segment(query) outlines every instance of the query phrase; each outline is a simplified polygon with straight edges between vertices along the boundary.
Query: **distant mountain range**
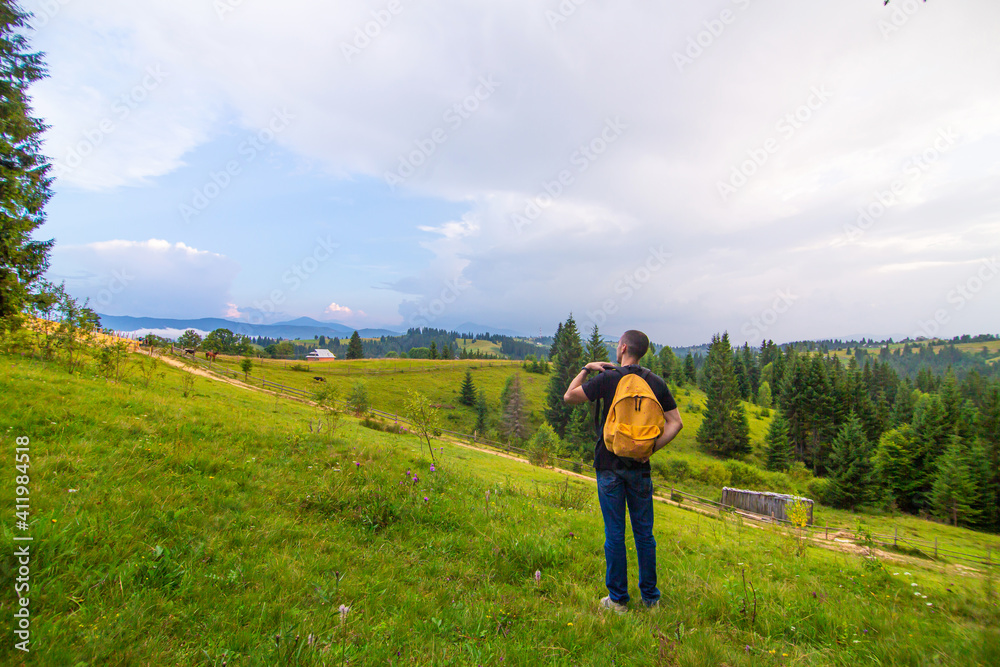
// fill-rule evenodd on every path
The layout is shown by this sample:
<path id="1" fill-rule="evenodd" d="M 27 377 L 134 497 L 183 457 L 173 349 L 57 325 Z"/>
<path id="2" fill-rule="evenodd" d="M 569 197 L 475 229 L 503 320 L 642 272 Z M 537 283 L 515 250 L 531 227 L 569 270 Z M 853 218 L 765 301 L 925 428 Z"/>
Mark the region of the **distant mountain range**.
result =
<path id="1" fill-rule="evenodd" d="M 296 339 L 311 339 L 321 335 L 341 338 L 350 337 L 355 329 L 335 322 L 323 322 L 307 317 L 301 317 L 291 321 L 266 324 L 257 324 L 221 318 L 178 319 L 104 315 L 99 313 L 102 326 L 116 331 L 127 332 L 150 333 L 173 338 L 189 328 L 205 333 L 221 328 L 225 328 L 238 334 L 255 337 L 260 336 L 271 338 Z M 383 336 L 398 336 L 401 332 L 385 329 L 367 329 L 358 329 L 360 337 L 373 338 Z"/>
<path id="2" fill-rule="evenodd" d="M 321 335 L 341 338 L 350 337 L 355 328 L 334 322 L 324 322 L 308 317 L 301 317 L 287 321 L 265 324 L 252 324 L 248 322 L 218 318 L 176 319 L 148 317 L 118 316 L 99 314 L 102 326 L 117 331 L 138 333 L 142 335 L 148 333 L 173 338 L 189 328 L 204 333 L 223 327 L 241 335 L 289 339 L 310 339 Z M 446 327 L 461 334 L 469 333 L 479 335 L 489 333 L 517 337 L 525 337 L 522 333 L 510 329 L 490 327 L 470 322 L 466 322 L 455 327 Z M 376 338 L 382 336 L 400 336 L 404 332 L 379 328 L 357 329 L 362 338 Z"/>

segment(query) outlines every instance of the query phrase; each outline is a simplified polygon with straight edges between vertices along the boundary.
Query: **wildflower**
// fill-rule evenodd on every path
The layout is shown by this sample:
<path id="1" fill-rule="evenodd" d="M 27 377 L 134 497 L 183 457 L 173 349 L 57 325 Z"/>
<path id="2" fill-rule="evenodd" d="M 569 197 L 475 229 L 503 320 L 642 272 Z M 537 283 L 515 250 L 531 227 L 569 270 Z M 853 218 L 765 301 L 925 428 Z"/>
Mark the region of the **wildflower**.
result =
<path id="1" fill-rule="evenodd" d="M 541 575 L 541 574 L 540 570 L 536 570 L 535 574 L 534 572 L 534 577 L 536 585 L 540 583 Z"/>
<path id="2" fill-rule="evenodd" d="M 573 622 L 569 622 L 568 621 L 567 626 L 573 626 Z"/>
<path id="3" fill-rule="evenodd" d="M 426 496 L 423 498 L 425 502 L 428 502 L 429 499 Z"/>
<path id="4" fill-rule="evenodd" d="M 412 479 L 413 482 L 415 483 L 419 481 L 417 476 L 415 474 Z"/>
<path id="5" fill-rule="evenodd" d="M 909 572 L 904 572 L 904 575 L 909 576 L 911 576 Z"/>
<path id="6" fill-rule="evenodd" d="M 929 602 L 925 604 L 928 606 L 933 606 L 933 603 Z"/>
<path id="7" fill-rule="evenodd" d="M 430 472 L 434 472 L 435 471 L 435 467 L 434 464 L 431 464 L 430 467 Z"/>
<path id="8" fill-rule="evenodd" d="M 918 584 L 914 582 L 915 583 L 911 583 L 911 586 L 914 587 L 918 586 Z"/>
<path id="9" fill-rule="evenodd" d="M 339 607 L 340 619 L 342 625 L 346 622 L 350 608 L 349 606 L 342 604 Z"/>

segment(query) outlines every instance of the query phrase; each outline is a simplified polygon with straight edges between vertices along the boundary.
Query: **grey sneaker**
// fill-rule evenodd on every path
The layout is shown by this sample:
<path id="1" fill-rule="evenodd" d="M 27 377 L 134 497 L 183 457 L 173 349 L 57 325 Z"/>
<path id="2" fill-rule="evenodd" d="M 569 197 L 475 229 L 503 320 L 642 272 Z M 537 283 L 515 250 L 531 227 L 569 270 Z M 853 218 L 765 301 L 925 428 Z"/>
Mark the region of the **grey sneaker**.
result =
<path id="1" fill-rule="evenodd" d="M 643 598 L 642 603 L 647 609 L 652 610 L 658 610 L 660 606 L 660 598 L 652 601 L 648 601 Z"/>
<path id="2" fill-rule="evenodd" d="M 606 596 L 599 601 L 599 610 L 609 610 L 623 616 L 628 610 L 626 605 L 614 602 L 610 598 L 610 596 Z"/>

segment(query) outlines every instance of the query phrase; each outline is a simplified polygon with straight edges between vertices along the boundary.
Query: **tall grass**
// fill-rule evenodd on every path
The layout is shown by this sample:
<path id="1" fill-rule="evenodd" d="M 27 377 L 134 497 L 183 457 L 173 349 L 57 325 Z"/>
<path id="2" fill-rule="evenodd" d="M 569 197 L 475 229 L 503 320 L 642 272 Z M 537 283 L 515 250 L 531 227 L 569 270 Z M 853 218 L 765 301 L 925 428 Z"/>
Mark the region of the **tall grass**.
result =
<path id="1" fill-rule="evenodd" d="M 714 665 L 995 664 L 1000 652 L 996 600 L 987 598 L 982 580 L 918 568 L 888 569 L 879 577 L 857 556 L 814 549 L 794 558 L 786 536 L 665 506 L 656 507 L 659 585 L 664 597 L 659 611 L 634 610 L 622 617 L 597 613 L 597 601 L 603 594 L 603 528 L 593 495 L 558 473 L 442 443 L 435 471 L 416 437 L 366 430 L 347 417 L 333 439 L 307 431 L 316 409 L 197 378 L 191 396 L 184 398 L 180 372 L 170 369 L 148 389 L 66 374 L 52 365 L 0 358 L 0 426 L 9 437 L 31 437 L 33 498 L 32 655 L 16 652 L 10 638 L 0 643 L 0 659 L 11 664 L 267 664 Z M 10 557 L 3 559 L 4 610 L 9 611 L 14 573 Z M 749 615 L 743 576 L 756 592 L 757 614 Z M 0 497 L 13 498 L 13 473 L 0 478 Z M 634 555 L 629 549 L 632 595 L 637 599 Z M 10 545 L 10 522 L 3 523 L 4 536 Z"/>

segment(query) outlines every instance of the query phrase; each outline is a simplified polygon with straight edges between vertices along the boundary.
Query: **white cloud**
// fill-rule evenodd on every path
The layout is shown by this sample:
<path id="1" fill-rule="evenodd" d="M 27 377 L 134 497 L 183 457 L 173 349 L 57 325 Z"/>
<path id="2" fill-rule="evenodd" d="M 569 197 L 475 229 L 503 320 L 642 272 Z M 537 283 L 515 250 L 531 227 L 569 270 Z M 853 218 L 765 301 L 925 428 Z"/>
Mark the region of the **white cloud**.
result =
<path id="1" fill-rule="evenodd" d="M 58 161 L 110 117 L 115 127 L 64 180 L 79 187 L 105 190 L 141 183 L 183 167 L 186 154 L 213 138 L 265 126 L 278 106 L 296 117 L 278 139 L 282 147 L 322 165 L 336 178 L 406 172 L 395 192 L 467 203 L 471 212 L 459 219 L 419 225 L 429 257 L 425 269 L 388 285 L 401 293 L 400 317 L 438 323 L 482 320 L 527 330 L 617 303 L 606 324 L 623 330 L 640 321 L 658 339 L 705 340 L 715 329 L 736 328 L 768 306 L 775 290 L 789 288 L 801 297 L 774 329 L 789 337 L 823 336 L 858 330 L 890 331 L 932 306 L 942 289 L 940 265 L 970 262 L 981 255 L 982 225 L 995 225 L 997 198 L 991 183 L 1000 135 L 1000 50 L 994 37 L 1000 6 L 992 0 L 921 3 L 911 12 L 869 0 L 787 4 L 737 0 L 706 5 L 676 1 L 623 6 L 591 0 L 553 24 L 559 3 L 516 0 L 493 5 L 403 0 L 400 12 L 359 38 L 385 2 L 346 4 L 303 0 L 277 13 L 269 3 L 241 2 L 221 16 L 206 2 L 191 0 L 68 4 L 39 34 L 40 46 L 52 53 L 52 79 L 36 87 L 38 108 L 53 126 L 47 145 Z M 844 239 L 844 228 L 898 180 L 899 194 L 857 242 Z M 663 246 L 673 257 L 639 289 L 620 287 L 651 249 Z M 979 299 L 967 326 L 986 326 L 990 320 Z M 405 221 L 371 220 L 373 238 Z M 519 229 L 513 218 L 534 206 L 539 214 Z M 909 267 L 906 283 L 895 282 L 892 265 Z M 166 73 L 154 87 L 148 71 L 151 66 Z M 128 117 L 113 115 L 124 94 Z M 736 189 L 723 200 L 720 181 Z M 718 25 L 722 10 L 731 12 L 732 20 Z M 679 52 L 692 60 L 678 69 Z M 898 31 L 879 24 L 896 19 Z"/>
<path id="2" fill-rule="evenodd" d="M 48 277 L 54 282 L 65 281 L 68 291 L 80 300 L 90 299 L 90 306 L 102 314 L 171 317 L 181 314 L 190 317 L 233 315 L 234 305 L 229 295 L 232 283 L 241 268 L 237 263 L 221 254 L 195 249 L 181 242 L 171 243 L 161 239 L 134 241 L 117 239 L 80 245 L 58 245 L 53 249 Z"/>
<path id="3" fill-rule="evenodd" d="M 348 307 L 332 302 L 325 310 L 326 314 L 334 317 L 343 318 L 350 320 L 366 317 L 366 313 L 361 310 L 354 310 Z"/>

